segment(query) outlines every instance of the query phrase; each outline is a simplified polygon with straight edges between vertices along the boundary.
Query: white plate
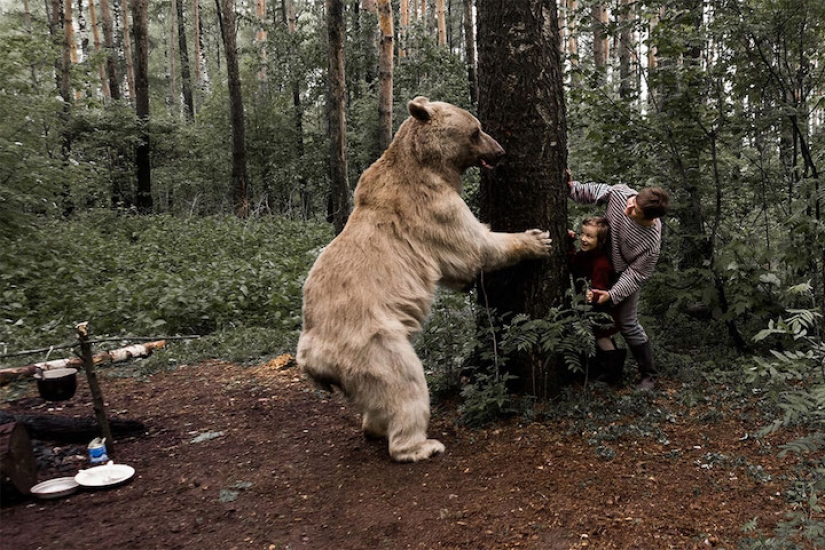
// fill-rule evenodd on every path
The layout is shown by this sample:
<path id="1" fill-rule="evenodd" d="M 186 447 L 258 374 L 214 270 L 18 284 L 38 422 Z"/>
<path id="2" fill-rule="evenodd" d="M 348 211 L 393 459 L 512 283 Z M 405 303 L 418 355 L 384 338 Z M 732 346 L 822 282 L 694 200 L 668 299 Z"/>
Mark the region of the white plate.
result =
<path id="1" fill-rule="evenodd" d="M 73 493 L 77 490 L 78 484 L 73 477 L 63 477 L 48 480 L 36 485 L 31 488 L 30 492 L 39 498 L 48 499 L 64 497 Z"/>
<path id="2" fill-rule="evenodd" d="M 107 487 L 116 485 L 124 482 L 131 478 L 135 472 L 134 468 L 130 466 L 122 464 L 107 464 L 79 471 L 74 479 L 79 485 L 86 487 Z"/>

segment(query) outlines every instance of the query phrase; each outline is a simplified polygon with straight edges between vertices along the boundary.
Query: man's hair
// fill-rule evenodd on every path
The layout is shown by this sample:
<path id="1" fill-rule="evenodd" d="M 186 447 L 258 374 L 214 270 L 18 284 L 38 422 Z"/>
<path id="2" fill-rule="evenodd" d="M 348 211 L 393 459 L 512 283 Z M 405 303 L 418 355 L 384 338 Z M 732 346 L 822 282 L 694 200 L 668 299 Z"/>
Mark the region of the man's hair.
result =
<path id="1" fill-rule="evenodd" d="M 582 228 L 588 226 L 596 227 L 596 231 L 598 240 L 598 244 L 597 248 L 601 249 L 606 248 L 610 233 L 609 223 L 605 217 L 597 216 L 593 216 L 584 219 L 581 224 Z"/>
<path id="2" fill-rule="evenodd" d="M 668 193 L 659 187 L 641 189 L 636 197 L 636 205 L 642 212 L 645 218 L 650 220 L 662 217 L 668 212 L 670 200 Z"/>

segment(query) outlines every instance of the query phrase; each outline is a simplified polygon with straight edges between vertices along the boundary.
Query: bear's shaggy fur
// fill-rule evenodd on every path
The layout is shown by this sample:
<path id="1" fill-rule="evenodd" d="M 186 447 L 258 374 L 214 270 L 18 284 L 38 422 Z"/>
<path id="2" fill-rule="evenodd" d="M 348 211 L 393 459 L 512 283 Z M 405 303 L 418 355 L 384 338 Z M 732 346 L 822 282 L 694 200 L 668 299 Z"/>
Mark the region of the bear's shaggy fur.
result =
<path id="1" fill-rule="evenodd" d="M 297 362 L 317 384 L 328 390 L 338 386 L 362 414 L 362 431 L 369 437 L 388 437 L 390 458 L 402 462 L 415 462 L 444 451 L 443 443 L 426 437 L 430 413 L 429 395 L 422 366 L 410 341 L 428 315 L 437 284 L 466 289 L 482 270 L 494 270 L 527 258 L 541 258 L 549 255 L 550 235 L 537 229 L 519 233 L 494 233 L 476 219 L 460 195 L 462 173 L 471 166 L 493 166 L 505 153 L 494 139 L 482 131 L 477 119 L 459 107 L 418 97 L 407 104 L 411 116 L 401 126 L 384 155 L 364 172 L 355 190 L 355 207 L 343 231 L 323 250 L 311 270 L 304 286 L 303 330 L 298 343 Z"/>

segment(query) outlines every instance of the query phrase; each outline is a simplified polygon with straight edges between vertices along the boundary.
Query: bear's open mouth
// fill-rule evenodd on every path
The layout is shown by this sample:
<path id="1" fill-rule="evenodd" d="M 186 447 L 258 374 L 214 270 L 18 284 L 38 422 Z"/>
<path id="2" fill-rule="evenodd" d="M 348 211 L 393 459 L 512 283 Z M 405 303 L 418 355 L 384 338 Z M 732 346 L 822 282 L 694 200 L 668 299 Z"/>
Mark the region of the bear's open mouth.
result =
<path id="1" fill-rule="evenodd" d="M 492 161 L 491 163 L 488 163 L 485 159 L 481 158 L 479 160 L 479 165 L 484 168 L 488 169 L 492 169 L 495 167 L 496 161 Z"/>

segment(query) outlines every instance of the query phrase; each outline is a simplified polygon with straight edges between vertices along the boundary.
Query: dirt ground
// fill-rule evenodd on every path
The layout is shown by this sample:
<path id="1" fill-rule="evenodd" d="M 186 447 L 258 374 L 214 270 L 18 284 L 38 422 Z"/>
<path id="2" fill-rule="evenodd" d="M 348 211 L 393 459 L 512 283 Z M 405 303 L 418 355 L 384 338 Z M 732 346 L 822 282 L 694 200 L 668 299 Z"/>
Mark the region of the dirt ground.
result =
<path id="1" fill-rule="evenodd" d="M 570 418 L 524 423 L 515 418 L 480 431 L 460 426 L 454 406 L 436 406 L 429 433 L 446 444 L 446 454 L 420 464 L 395 464 L 389 460 L 385 442 L 363 440 L 357 415 L 340 398 L 315 391 L 294 368 L 274 361 L 255 368 L 212 362 L 139 379 L 112 376 L 113 368 L 100 376 L 110 416 L 144 421 L 146 434 L 116 441 L 116 462 L 133 466 L 137 472 L 128 484 L 114 488 L 80 491 L 63 499 L 5 503 L 0 512 L 0 547 L 5 550 L 63 549 L 174 549 L 178 548 L 279 550 L 450 549 L 651 549 L 736 548 L 745 523 L 757 517 L 760 528 L 776 525 L 787 505 L 781 473 L 792 469 L 794 457 L 777 458 L 776 449 L 743 435 L 756 428 L 734 413 L 709 418 L 707 401 L 686 404 L 677 397 L 677 382 L 665 382 L 663 389 L 647 397 L 647 406 L 672 412 L 653 438 L 635 430 L 632 417 L 607 448 L 593 444 L 592 434 L 578 431 Z M 30 396 L 1 406 L 8 413 L 92 416 L 91 399 L 84 379 L 74 399 L 57 405 Z M 39 480 L 69 475 L 86 466 L 84 445 L 69 451 L 59 471 L 53 465 L 40 467 Z"/>

